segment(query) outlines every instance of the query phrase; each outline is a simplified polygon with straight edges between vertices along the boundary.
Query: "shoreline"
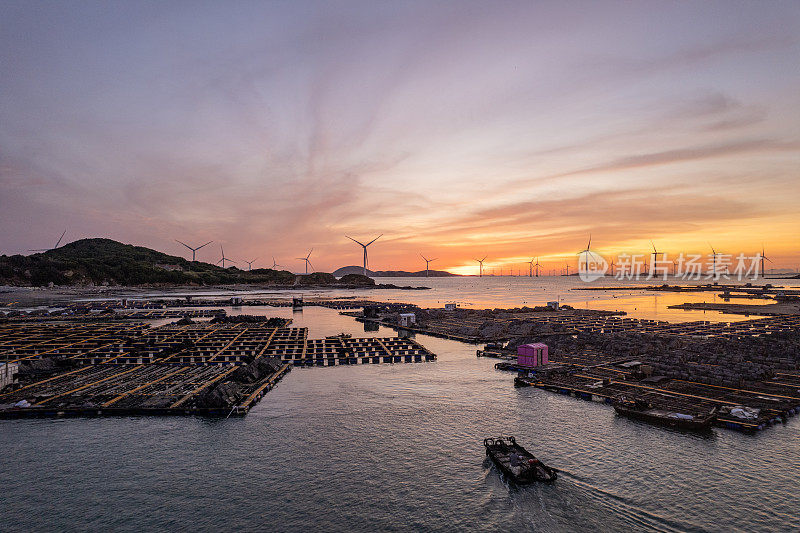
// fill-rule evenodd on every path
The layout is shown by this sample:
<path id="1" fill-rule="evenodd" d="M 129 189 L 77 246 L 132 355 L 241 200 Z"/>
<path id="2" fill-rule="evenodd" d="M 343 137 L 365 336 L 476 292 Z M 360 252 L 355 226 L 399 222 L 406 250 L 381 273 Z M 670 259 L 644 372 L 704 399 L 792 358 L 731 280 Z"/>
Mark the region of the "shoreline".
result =
<path id="1" fill-rule="evenodd" d="M 66 286 L 44 287 L 22 286 L 0 286 L 0 303 L 14 299 L 14 295 L 24 295 L 29 296 L 33 299 L 50 300 L 54 299 L 106 295 L 113 297 L 125 294 L 146 293 L 154 291 L 162 292 L 166 295 L 194 291 L 227 291 L 231 292 L 248 291 L 261 291 L 265 292 L 280 291 L 339 290 L 407 290 L 411 291 L 426 290 L 431 290 L 430 287 L 399 286 L 392 284 L 360 285 L 274 285 L 252 284 L 232 284 L 228 285 L 168 285 L 106 286 Z"/>

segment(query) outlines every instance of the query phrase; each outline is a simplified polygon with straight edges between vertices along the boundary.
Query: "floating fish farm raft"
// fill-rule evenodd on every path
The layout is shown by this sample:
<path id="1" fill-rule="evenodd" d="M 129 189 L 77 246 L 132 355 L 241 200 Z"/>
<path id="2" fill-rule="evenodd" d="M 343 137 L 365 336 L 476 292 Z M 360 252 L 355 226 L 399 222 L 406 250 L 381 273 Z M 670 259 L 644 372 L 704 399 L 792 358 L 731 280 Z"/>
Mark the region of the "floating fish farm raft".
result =
<path id="1" fill-rule="evenodd" d="M 377 312 L 351 312 L 342 313 L 360 321 L 408 331 L 472 343 L 503 341 L 527 335 L 556 335 L 573 334 L 581 332 L 611 334 L 643 334 L 733 338 L 794 331 L 800 326 L 800 315 L 787 315 L 734 322 L 693 321 L 680 323 L 632 318 L 608 311 L 566 309 L 557 311 L 548 310 L 534 311 L 528 308 L 484 310 L 460 309 L 449 311 L 438 309 L 421 309 L 408 306 L 401 310 L 390 308 L 384 304 L 383 308 L 376 306 Z M 400 312 L 415 312 L 415 324 L 401 326 L 398 319 Z"/>
<path id="2" fill-rule="evenodd" d="M 10 312 L 4 319 L 9 321 L 20 322 L 75 321 L 86 322 L 90 321 L 105 322 L 117 320 L 163 320 L 187 318 L 192 319 L 201 319 L 223 317 L 228 313 L 223 309 L 124 309 L 94 308 L 89 311 L 76 312 L 71 309 L 55 310 L 57 311 L 38 310 L 27 312 Z"/>
<path id="3" fill-rule="evenodd" d="M 290 320 L 274 318 L 251 323 L 203 323 L 154 327 L 141 323 L 0 323 L 0 360 L 10 363 L 1 369 L 14 368 L 19 371 L 12 383 L 0 391 L 0 418 L 67 416 L 90 416 L 194 414 L 216 416 L 243 415 L 294 366 L 324 366 L 435 361 L 436 356 L 413 340 L 397 338 L 353 338 L 341 336 L 308 340 L 307 329 L 287 327 Z"/>
<path id="4" fill-rule="evenodd" d="M 777 423 L 786 422 L 788 418 L 800 413 L 800 372 L 778 372 L 768 381 L 756 381 L 739 388 L 657 376 L 646 377 L 641 369 L 647 365 L 634 361 L 587 365 L 585 361 L 580 364 L 564 364 L 559 361 L 553 361 L 549 368 L 536 370 L 525 369 L 506 364 L 509 369 L 520 371 L 521 375 L 515 379 L 516 386 L 533 386 L 556 393 L 573 396 L 579 399 L 615 404 L 619 399 L 636 399 L 656 408 L 676 413 L 698 417 L 716 410 L 714 422 L 717 426 L 749 433 L 758 431 Z M 572 360 L 581 359 L 575 355 Z M 497 363 L 501 368 L 504 363 Z"/>
<path id="5" fill-rule="evenodd" d="M 721 292 L 721 295 L 742 295 L 757 296 L 761 298 L 772 298 L 784 296 L 800 296 L 800 292 L 797 288 L 774 286 L 772 284 L 754 285 L 750 283 L 742 284 L 711 283 L 696 285 L 671 285 L 666 283 L 659 285 L 604 286 L 593 286 L 589 285 L 576 287 L 570 290 L 587 291 L 623 291 L 627 292 L 636 291 L 679 292 Z"/>
<path id="6" fill-rule="evenodd" d="M 681 323 L 636 319 L 595 311 L 530 309 L 456 310 L 372 308 L 362 313 L 344 313 L 366 322 L 469 342 L 492 343 L 477 355 L 504 359 L 495 368 L 520 372 L 515 384 L 533 386 L 583 399 L 615 404 L 625 401 L 637 401 L 651 409 L 699 419 L 713 412 L 715 425 L 752 433 L 800 413 L 800 315 L 784 315 L 727 323 L 701 321 Z M 550 364 L 533 368 L 520 366 L 516 360 L 518 345 L 542 342 L 550 347 Z M 414 312 L 415 323 L 399 325 L 410 310 Z"/>
<path id="7" fill-rule="evenodd" d="M 226 311 L 219 306 L 249 307 L 254 306 L 299 308 L 313 306 L 339 310 L 351 310 L 382 304 L 374 301 L 345 297 L 332 299 L 295 297 L 290 299 L 282 298 L 245 298 L 234 296 L 233 297 L 201 298 L 188 297 L 151 300 L 146 299 L 138 300 L 125 298 L 99 301 L 72 303 L 53 309 L 20 310 L 13 307 L 19 302 L 13 302 L 0 309 L 0 318 L 16 321 L 78 320 L 82 321 L 137 320 L 157 320 L 187 318 L 194 319 L 213 318 L 219 316 L 226 316 Z"/>

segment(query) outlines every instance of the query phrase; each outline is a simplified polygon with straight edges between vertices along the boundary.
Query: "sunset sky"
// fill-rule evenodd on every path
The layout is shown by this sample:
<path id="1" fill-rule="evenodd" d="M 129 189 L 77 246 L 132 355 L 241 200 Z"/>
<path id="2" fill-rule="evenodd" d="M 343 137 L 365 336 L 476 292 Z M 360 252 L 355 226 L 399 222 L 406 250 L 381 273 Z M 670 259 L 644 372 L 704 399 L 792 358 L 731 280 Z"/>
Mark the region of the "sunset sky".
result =
<path id="1" fill-rule="evenodd" d="M 343 235 L 368 240 L 386 234 L 369 249 L 373 269 L 423 269 L 419 253 L 439 258 L 431 267 L 466 273 L 477 271 L 473 258 L 487 256 L 487 267 L 519 265 L 537 255 L 543 264 L 575 263 L 590 234 L 599 253 L 648 252 L 651 238 L 664 252 L 708 251 L 708 242 L 726 253 L 766 251 L 778 266 L 797 268 L 800 255 L 800 2 L 340 2 L 4 2 L 0 11 L 0 254 L 51 246 L 66 227 L 66 240 L 100 236 L 187 256 L 173 238 L 197 244 L 214 239 L 233 259 L 263 258 L 253 266 L 271 265 L 271 258 L 298 272 L 303 264 L 293 259 L 314 248 L 311 260 L 319 271 L 362 262 L 360 249 Z M 217 261 L 217 244 L 198 253 L 199 260 Z"/>

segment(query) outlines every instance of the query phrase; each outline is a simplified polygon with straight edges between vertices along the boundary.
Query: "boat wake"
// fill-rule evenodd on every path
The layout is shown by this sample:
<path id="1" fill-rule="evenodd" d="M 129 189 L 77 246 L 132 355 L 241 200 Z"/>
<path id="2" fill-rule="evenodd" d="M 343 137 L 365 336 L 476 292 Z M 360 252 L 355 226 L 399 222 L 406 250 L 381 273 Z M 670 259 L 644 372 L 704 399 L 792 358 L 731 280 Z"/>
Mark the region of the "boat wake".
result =
<path id="1" fill-rule="evenodd" d="M 630 524 L 638 530 L 643 529 L 668 533 L 691 531 L 704 531 L 704 529 L 696 524 L 675 521 L 663 516 L 644 509 L 628 498 L 621 496 L 603 488 L 597 486 L 568 471 L 559 470 L 560 477 L 559 483 L 570 483 L 582 491 L 586 497 L 600 506 L 612 512 L 619 518 Z"/>

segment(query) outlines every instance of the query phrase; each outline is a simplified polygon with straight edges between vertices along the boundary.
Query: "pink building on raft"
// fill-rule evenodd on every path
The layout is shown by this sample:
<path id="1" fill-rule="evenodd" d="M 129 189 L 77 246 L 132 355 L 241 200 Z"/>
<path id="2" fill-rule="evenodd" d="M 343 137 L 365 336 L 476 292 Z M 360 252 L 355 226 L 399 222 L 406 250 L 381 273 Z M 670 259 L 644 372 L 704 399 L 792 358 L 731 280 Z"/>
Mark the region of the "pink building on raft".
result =
<path id="1" fill-rule="evenodd" d="M 519 366 L 532 367 L 542 366 L 548 363 L 548 345 L 541 343 L 534 343 L 532 344 L 526 344 L 518 346 L 518 358 L 517 362 Z"/>

